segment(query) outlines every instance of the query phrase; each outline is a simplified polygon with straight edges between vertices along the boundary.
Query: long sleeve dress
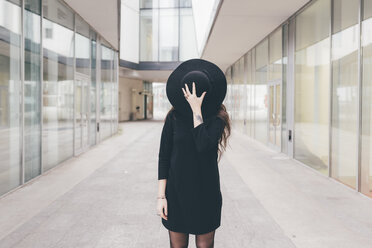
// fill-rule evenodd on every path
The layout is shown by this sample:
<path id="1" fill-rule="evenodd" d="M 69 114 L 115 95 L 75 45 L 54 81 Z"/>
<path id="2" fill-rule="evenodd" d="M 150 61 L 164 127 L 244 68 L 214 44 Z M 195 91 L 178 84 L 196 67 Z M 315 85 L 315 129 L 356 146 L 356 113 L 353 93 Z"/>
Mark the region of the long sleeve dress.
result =
<path id="1" fill-rule="evenodd" d="M 220 226 L 221 219 L 222 199 L 222 195 L 220 189 L 220 181 L 218 165 L 218 142 L 223 132 L 225 126 L 223 120 L 216 116 L 211 117 L 194 128 L 192 119 L 186 120 L 177 115 L 177 111 L 172 111 L 166 118 L 162 131 L 160 145 L 158 165 L 158 179 L 167 179 L 165 194 L 167 199 L 168 207 L 168 220 L 162 219 L 162 223 L 167 229 L 172 231 L 193 234 L 201 234 L 211 232 Z"/>

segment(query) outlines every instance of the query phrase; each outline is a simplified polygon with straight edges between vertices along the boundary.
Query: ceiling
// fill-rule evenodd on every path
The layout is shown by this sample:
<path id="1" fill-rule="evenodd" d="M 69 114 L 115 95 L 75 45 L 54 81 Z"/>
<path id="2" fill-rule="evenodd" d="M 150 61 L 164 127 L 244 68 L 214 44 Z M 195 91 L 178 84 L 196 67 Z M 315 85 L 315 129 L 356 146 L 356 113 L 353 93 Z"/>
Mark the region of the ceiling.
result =
<path id="1" fill-rule="evenodd" d="M 63 0 L 73 9 L 86 21 L 101 35 L 107 40 L 114 49 L 119 50 L 119 36 L 118 27 L 119 14 L 118 7 L 119 9 L 118 0 Z"/>
<path id="2" fill-rule="evenodd" d="M 253 47 L 309 1 L 310 0 L 224 0 L 218 14 L 201 58 L 214 62 L 225 72 L 227 68 Z"/>

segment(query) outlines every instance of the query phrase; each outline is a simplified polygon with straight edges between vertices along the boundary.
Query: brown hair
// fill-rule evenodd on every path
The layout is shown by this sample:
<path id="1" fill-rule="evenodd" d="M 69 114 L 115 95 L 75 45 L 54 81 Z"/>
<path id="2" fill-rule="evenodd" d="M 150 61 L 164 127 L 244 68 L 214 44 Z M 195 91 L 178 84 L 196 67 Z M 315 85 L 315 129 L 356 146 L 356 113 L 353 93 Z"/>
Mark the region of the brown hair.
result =
<path id="1" fill-rule="evenodd" d="M 221 157 L 223 153 L 226 149 L 228 139 L 231 134 L 231 122 L 228 113 L 224 104 L 221 104 L 221 105 L 218 111 L 217 116 L 223 120 L 225 124 L 224 130 L 219 141 L 218 151 L 219 157 L 218 161 L 220 161 Z M 166 119 L 171 112 L 174 111 L 174 107 L 172 106 L 170 110 L 168 112 L 165 118 Z"/>

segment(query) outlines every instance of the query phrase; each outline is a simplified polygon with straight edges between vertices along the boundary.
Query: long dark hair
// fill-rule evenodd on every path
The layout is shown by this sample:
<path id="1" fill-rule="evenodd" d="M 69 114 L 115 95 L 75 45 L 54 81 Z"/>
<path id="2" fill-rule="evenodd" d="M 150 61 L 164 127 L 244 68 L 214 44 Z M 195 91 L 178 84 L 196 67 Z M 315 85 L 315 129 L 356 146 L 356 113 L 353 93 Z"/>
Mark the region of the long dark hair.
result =
<path id="1" fill-rule="evenodd" d="M 228 113 L 224 104 L 221 104 L 221 105 L 218 111 L 217 116 L 223 120 L 225 124 L 224 130 L 219 141 L 218 152 L 218 156 L 219 158 L 218 160 L 219 162 L 223 153 L 226 149 L 228 143 L 228 139 L 231 134 L 231 122 Z M 165 118 L 166 119 L 170 113 L 171 114 L 173 110 L 174 112 L 174 107 L 172 106 L 170 110 L 168 112 Z"/>

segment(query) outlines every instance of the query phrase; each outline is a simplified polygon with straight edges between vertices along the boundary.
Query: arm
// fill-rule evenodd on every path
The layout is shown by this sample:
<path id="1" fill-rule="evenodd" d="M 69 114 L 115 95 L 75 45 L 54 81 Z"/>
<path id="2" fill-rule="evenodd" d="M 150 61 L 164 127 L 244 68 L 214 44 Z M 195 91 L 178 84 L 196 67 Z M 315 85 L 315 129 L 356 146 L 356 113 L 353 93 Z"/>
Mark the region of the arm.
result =
<path id="1" fill-rule="evenodd" d="M 170 161 L 173 144 L 173 130 L 171 121 L 171 117 L 169 114 L 166 119 L 163 127 L 161 136 L 160 147 L 158 157 L 158 180 L 167 179 L 168 177 L 169 170 L 170 166 Z"/>
<path id="2" fill-rule="evenodd" d="M 192 135 L 195 142 L 196 148 L 199 153 L 209 150 L 213 148 L 218 145 L 219 140 L 221 137 L 225 126 L 223 120 L 218 117 L 212 119 L 208 126 L 203 122 L 201 112 L 200 110 L 194 112 L 194 126 L 191 130 Z"/>
<path id="3" fill-rule="evenodd" d="M 165 194 L 168 175 L 169 175 L 170 161 L 171 154 L 173 143 L 173 131 L 171 123 L 170 115 L 168 115 L 166 119 L 162 130 L 160 146 L 158 158 L 158 178 L 159 182 L 158 187 L 158 199 L 157 210 L 159 215 L 163 218 L 167 220 L 167 199 L 165 198 Z"/>

